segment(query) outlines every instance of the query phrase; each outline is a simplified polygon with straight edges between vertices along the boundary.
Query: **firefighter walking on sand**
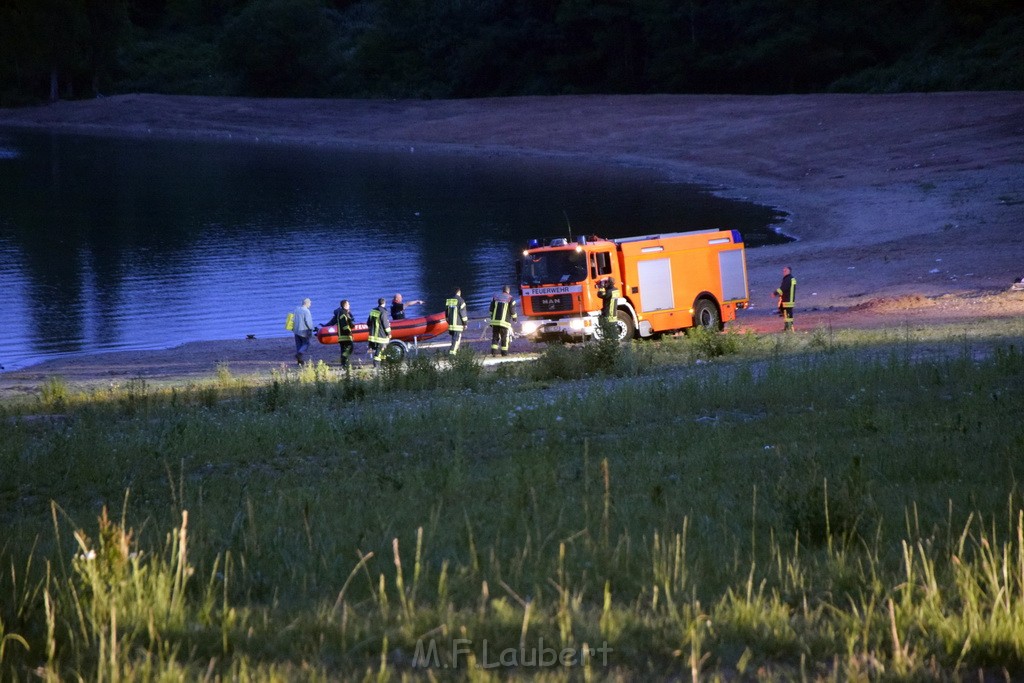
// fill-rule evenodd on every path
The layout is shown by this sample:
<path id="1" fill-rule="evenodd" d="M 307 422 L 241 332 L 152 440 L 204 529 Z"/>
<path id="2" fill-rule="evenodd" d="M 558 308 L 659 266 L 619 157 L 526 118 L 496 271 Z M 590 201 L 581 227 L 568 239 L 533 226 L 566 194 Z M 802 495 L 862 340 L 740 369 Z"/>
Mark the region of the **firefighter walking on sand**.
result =
<path id="1" fill-rule="evenodd" d="M 354 348 L 353 338 L 354 320 L 351 314 L 349 301 L 345 299 L 340 301 L 339 308 L 335 309 L 331 320 L 323 327 L 336 325 L 341 367 L 347 371 L 349 367 L 349 360 Z"/>
<path id="2" fill-rule="evenodd" d="M 314 327 L 310 310 L 311 300 L 306 297 L 292 315 L 292 328 L 295 339 L 295 346 L 296 350 L 295 357 L 298 365 L 301 366 L 305 364 L 305 355 L 308 350 L 311 339 L 314 333 Z"/>
<path id="3" fill-rule="evenodd" d="M 457 354 L 460 346 L 463 331 L 468 323 L 468 317 L 466 304 L 461 295 L 461 288 L 456 287 L 453 296 L 447 299 L 445 305 L 445 314 L 448 325 L 448 330 L 451 337 L 451 345 L 448 353 L 453 356 Z"/>
<path id="4" fill-rule="evenodd" d="M 391 325 L 384 298 L 379 298 L 377 307 L 370 312 L 367 320 L 369 353 L 371 356 L 374 368 L 383 358 L 384 350 L 389 342 L 391 333 Z"/>
<path id="5" fill-rule="evenodd" d="M 780 286 L 775 290 L 774 294 L 778 299 L 778 305 L 779 315 L 784 319 L 784 331 L 794 331 L 794 315 L 795 295 L 797 282 L 795 277 L 792 274 L 792 270 L 790 266 L 784 266 L 782 270 L 783 277 Z"/>
<path id="6" fill-rule="evenodd" d="M 510 286 L 504 285 L 500 293 L 495 295 L 490 305 L 490 313 L 489 324 L 492 329 L 491 355 L 497 355 L 500 349 L 501 356 L 507 356 L 511 339 L 512 325 L 517 319 L 516 302 L 510 293 Z"/>

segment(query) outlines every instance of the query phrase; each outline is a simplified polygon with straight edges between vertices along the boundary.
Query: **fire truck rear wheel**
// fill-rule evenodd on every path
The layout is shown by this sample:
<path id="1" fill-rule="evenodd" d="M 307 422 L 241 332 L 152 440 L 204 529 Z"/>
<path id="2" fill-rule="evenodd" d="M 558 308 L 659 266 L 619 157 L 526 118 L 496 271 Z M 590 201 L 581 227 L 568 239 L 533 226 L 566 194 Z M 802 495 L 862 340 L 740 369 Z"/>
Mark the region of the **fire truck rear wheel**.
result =
<path id="1" fill-rule="evenodd" d="M 701 299 L 696 302 L 694 309 L 694 326 L 717 332 L 722 329 L 722 325 L 719 313 L 717 308 L 713 302 L 706 299 Z"/>

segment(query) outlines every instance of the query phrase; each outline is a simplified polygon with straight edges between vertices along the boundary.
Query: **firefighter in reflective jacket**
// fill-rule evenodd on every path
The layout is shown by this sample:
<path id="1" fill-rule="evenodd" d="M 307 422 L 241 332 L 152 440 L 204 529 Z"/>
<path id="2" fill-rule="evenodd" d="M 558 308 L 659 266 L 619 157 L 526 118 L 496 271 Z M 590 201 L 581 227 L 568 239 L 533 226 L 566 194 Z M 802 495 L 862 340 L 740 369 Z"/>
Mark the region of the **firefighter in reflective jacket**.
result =
<path id="1" fill-rule="evenodd" d="M 335 309 L 331 320 L 323 326 L 329 326 L 336 325 L 340 354 L 340 361 L 342 368 L 349 369 L 349 360 L 354 348 L 353 338 L 354 320 L 351 314 L 349 300 L 340 300 L 339 308 Z"/>
<path id="2" fill-rule="evenodd" d="M 374 366 L 383 359 L 384 350 L 390 340 L 391 326 L 384 298 L 379 298 L 377 307 L 371 311 L 367 319 L 369 350 Z"/>
<path id="3" fill-rule="evenodd" d="M 602 317 L 607 322 L 614 322 L 617 320 L 616 311 L 617 301 L 620 296 L 620 292 L 615 286 L 615 279 L 610 277 L 604 280 L 601 287 L 598 290 L 598 294 L 602 301 Z"/>
<path id="4" fill-rule="evenodd" d="M 602 302 L 602 309 L 600 323 L 602 332 L 606 331 L 610 334 L 618 335 L 619 331 L 617 325 L 617 302 L 621 292 L 616 288 L 614 278 L 608 277 L 600 283 L 598 290 L 598 295 Z M 611 326 L 615 326 L 614 330 Z"/>
<path id="5" fill-rule="evenodd" d="M 453 296 L 447 299 L 445 305 L 445 310 L 446 320 L 448 324 L 448 330 L 451 337 L 451 345 L 449 351 L 449 355 L 456 355 L 460 346 L 463 331 L 468 323 L 467 307 L 461 295 L 461 288 L 456 288 Z"/>
<path id="6" fill-rule="evenodd" d="M 500 349 L 501 356 L 507 356 L 511 337 L 512 323 L 517 320 L 516 301 L 510 294 L 510 286 L 504 285 L 500 293 L 495 295 L 490 305 L 490 315 L 489 324 L 492 328 L 492 335 L 491 354 L 496 356 Z"/>
<path id="7" fill-rule="evenodd" d="M 784 318 L 784 331 L 794 331 L 794 315 L 795 295 L 797 282 L 792 273 L 791 267 L 785 266 L 782 270 L 783 277 L 780 286 L 776 289 L 774 293 L 778 300 L 779 315 Z"/>

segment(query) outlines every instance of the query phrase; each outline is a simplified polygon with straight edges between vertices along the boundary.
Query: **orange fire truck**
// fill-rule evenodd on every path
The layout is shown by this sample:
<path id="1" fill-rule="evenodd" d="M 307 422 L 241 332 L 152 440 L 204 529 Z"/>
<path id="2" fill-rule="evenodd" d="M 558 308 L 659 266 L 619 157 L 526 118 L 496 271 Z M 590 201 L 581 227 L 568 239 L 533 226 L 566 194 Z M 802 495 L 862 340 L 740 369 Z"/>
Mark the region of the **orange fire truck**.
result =
<path id="1" fill-rule="evenodd" d="M 531 240 L 517 266 L 524 319 L 521 333 L 536 342 L 557 337 L 580 338 L 601 334 L 599 318 L 603 302 L 599 291 L 610 277 L 620 295 L 615 303 L 615 317 L 621 338 L 644 337 L 699 326 L 717 331 L 736 317 L 736 310 L 747 306 L 749 298 L 744 246 L 741 236 L 736 230 L 700 230 L 689 232 L 611 239 L 588 236 L 575 239 Z"/>

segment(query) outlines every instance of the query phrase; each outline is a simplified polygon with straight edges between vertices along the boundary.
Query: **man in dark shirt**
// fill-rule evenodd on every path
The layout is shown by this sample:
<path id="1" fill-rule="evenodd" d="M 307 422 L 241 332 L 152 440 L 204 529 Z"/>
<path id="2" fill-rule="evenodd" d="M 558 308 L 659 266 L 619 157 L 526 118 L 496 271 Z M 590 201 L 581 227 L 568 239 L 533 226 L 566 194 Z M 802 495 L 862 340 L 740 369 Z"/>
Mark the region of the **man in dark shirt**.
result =
<path id="1" fill-rule="evenodd" d="M 405 306 L 412 306 L 425 303 L 421 300 L 414 300 L 407 302 L 403 302 L 402 294 L 396 293 L 392 301 L 390 309 L 391 317 L 392 320 L 400 320 L 406 318 L 405 311 Z"/>

